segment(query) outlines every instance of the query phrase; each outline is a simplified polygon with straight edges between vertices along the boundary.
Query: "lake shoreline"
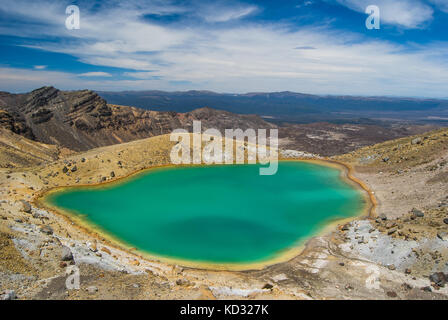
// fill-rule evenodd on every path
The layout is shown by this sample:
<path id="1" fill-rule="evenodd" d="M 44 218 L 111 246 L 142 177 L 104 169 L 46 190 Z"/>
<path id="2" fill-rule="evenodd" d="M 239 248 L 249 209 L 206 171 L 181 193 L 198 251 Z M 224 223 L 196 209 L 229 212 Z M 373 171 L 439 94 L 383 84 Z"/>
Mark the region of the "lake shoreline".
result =
<path id="1" fill-rule="evenodd" d="M 117 178 L 113 180 L 100 183 L 83 185 L 72 185 L 52 188 L 41 193 L 35 198 L 34 203 L 39 207 L 49 211 L 61 217 L 70 224 L 79 229 L 84 233 L 93 238 L 100 241 L 106 241 L 108 245 L 117 249 L 125 251 L 150 262 L 155 262 L 172 265 L 180 265 L 189 268 L 201 270 L 228 271 L 237 271 L 260 270 L 270 266 L 286 262 L 302 254 L 310 240 L 336 230 L 337 226 L 343 224 L 348 223 L 361 217 L 367 217 L 372 218 L 375 214 L 376 200 L 373 194 L 363 182 L 353 176 L 354 169 L 348 164 L 338 161 L 326 159 L 281 159 L 278 161 L 302 162 L 306 162 L 334 168 L 340 171 L 340 177 L 354 187 L 361 191 L 364 199 L 363 211 L 353 217 L 331 221 L 323 222 L 318 231 L 296 243 L 297 244 L 276 254 L 273 258 L 251 263 L 213 263 L 182 259 L 165 257 L 147 253 L 139 250 L 96 225 L 90 223 L 84 219 L 76 217 L 71 213 L 56 206 L 51 205 L 48 200 L 49 196 L 54 193 L 73 188 L 103 188 L 112 184 L 121 184 L 138 175 L 160 169 L 176 167 L 193 167 L 190 165 L 176 166 L 169 164 L 148 167 L 143 169 L 137 170 L 125 176 Z M 199 167 L 206 165 L 193 165 Z"/>

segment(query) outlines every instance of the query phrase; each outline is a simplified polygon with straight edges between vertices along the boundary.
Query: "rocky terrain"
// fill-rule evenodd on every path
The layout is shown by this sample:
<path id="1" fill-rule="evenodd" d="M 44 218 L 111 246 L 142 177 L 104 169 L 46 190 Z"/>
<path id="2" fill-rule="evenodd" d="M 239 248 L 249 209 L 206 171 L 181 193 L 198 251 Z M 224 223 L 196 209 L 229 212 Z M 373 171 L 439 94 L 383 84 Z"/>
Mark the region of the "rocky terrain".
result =
<path id="1" fill-rule="evenodd" d="M 280 146 L 287 149 L 300 150 L 325 156 L 341 155 L 358 149 L 367 146 L 403 137 L 424 133 L 439 128 L 438 126 L 429 124 L 421 124 L 417 125 L 404 122 L 365 120 L 357 123 L 340 123 L 318 122 L 305 124 L 283 123 L 279 124 L 279 130 Z"/>
<path id="2" fill-rule="evenodd" d="M 20 135 L 16 134 L 9 130 L 0 127 L 0 168 L 29 167 L 56 160 L 63 156 L 71 153 L 71 151 L 54 145 L 48 145 L 27 139 Z"/>
<path id="3" fill-rule="evenodd" d="M 279 128 L 280 147 L 328 156 L 338 155 L 353 151 L 359 148 L 388 140 L 422 133 L 438 128 L 436 125 L 414 124 L 403 122 L 368 120 L 344 123 L 317 122 L 305 124 L 282 122 L 275 124 L 267 121 L 256 115 L 238 114 L 206 107 L 183 113 L 163 111 L 152 111 L 136 108 L 109 104 L 96 93 L 88 90 L 78 91 L 61 91 L 51 87 L 44 87 L 25 94 L 12 94 L 0 91 L 0 127 L 31 140 L 47 144 L 52 144 L 76 151 L 84 151 L 92 148 L 127 142 L 168 133 L 178 128 L 191 130 L 193 120 L 201 120 L 203 129 L 216 128 L 222 132 L 226 129 L 262 129 Z"/>
<path id="4" fill-rule="evenodd" d="M 175 128 L 191 129 L 192 120 L 201 120 L 204 128 L 275 128 L 273 124 L 251 115 L 240 115 L 204 108 L 185 113 L 157 112 L 108 104 L 92 91 L 64 92 L 47 86 L 27 94 L 0 93 L 0 276 L 0 296 L 5 299 L 254 299 L 447 299 L 448 295 L 448 183 L 448 129 L 440 130 L 372 145 L 392 137 L 402 137 L 434 128 L 430 126 L 378 126 L 371 124 L 335 124 L 325 123 L 280 125 L 281 156 L 289 159 L 318 158 L 335 155 L 330 159 L 345 162 L 354 168 L 353 175 L 368 186 L 377 203 L 374 215 L 357 219 L 328 229 L 320 236 L 310 239 L 302 253 L 288 261 L 257 270 L 237 272 L 194 269 L 143 258 L 135 249 L 124 250 L 113 243 L 42 207 L 37 200 L 42 193 L 54 187 L 107 182 L 127 176 L 142 169 L 169 163 L 169 154 L 174 144 L 166 134 Z M 80 289 L 70 290 L 66 286 L 67 276 L 80 271 Z"/>
<path id="5" fill-rule="evenodd" d="M 6 299 L 229 299 L 448 299 L 448 259 L 448 131 L 446 129 L 374 145 L 334 158 L 354 166 L 353 174 L 367 184 L 378 203 L 375 214 L 369 217 L 361 217 L 328 229 L 321 235 L 309 240 L 303 252 L 289 261 L 273 265 L 263 269 L 237 272 L 194 269 L 145 259 L 134 249 L 122 250 L 106 239 L 85 230 L 63 217 L 42 208 L 36 200 L 41 193 L 57 186 L 92 184 L 114 180 L 144 168 L 168 163 L 170 151 L 174 143 L 165 135 L 73 153 L 64 153 L 49 145 L 48 157 L 41 155 L 37 162 L 31 148 L 20 147 L 27 144 L 41 146 L 33 141 L 14 135 L 9 139 L 11 158 L 16 154 L 28 160 L 22 167 L 19 161 L 11 168 L 0 168 L 0 295 Z M 68 274 L 75 272 L 74 266 L 80 269 L 80 289 L 70 290 L 65 286 Z M 289 150 L 281 153 L 289 158 L 311 156 L 300 151 Z"/>
<path id="6" fill-rule="evenodd" d="M 198 109 L 187 113 L 149 111 L 136 108 L 110 105 L 97 94 L 89 90 L 79 91 L 61 91 L 51 87 L 44 87 L 25 94 L 18 94 L 0 93 L 0 123 L 1 127 L 32 140 L 48 144 L 52 144 L 78 151 L 84 151 L 92 148 L 126 142 L 169 133 L 178 128 L 191 129 L 194 120 L 201 120 L 203 129 L 211 128 L 224 129 L 240 128 L 244 130 L 248 128 L 263 129 L 274 128 L 274 125 L 266 122 L 256 115 L 239 115 L 207 108 Z"/>

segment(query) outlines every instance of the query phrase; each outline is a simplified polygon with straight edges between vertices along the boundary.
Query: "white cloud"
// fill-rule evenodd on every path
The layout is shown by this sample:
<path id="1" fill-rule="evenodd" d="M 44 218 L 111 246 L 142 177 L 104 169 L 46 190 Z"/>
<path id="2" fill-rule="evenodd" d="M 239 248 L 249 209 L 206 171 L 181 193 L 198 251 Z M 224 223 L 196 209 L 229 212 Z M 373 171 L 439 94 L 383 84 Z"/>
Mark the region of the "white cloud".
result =
<path id="1" fill-rule="evenodd" d="M 159 77 L 154 72 L 150 71 L 148 72 L 126 72 L 122 75 L 129 77 L 137 79 L 153 79 Z"/>
<path id="2" fill-rule="evenodd" d="M 92 78 L 88 77 L 84 79 L 80 78 L 75 74 L 65 72 L 61 72 L 40 70 L 35 70 L 16 68 L 0 68 L 0 89 L 11 92 L 27 92 L 43 86 L 53 86 L 59 89 L 66 90 L 91 89 L 102 90 L 119 90 L 135 88 L 135 90 L 142 90 L 149 87 L 155 81 L 151 80 L 140 80 L 132 81 L 126 80 L 120 81 L 116 81 L 112 79 L 108 80 L 102 80 L 99 82 Z"/>
<path id="3" fill-rule="evenodd" d="M 133 90 L 155 89 L 166 90 L 206 89 L 224 92 L 277 91 L 285 90 L 323 94 L 344 94 L 369 95 L 434 96 L 445 97 L 448 89 L 448 45 L 444 43 L 435 43 L 422 48 L 394 44 L 384 41 L 365 40 L 361 35 L 321 28 L 304 27 L 292 33 L 289 26 L 246 23 L 233 23 L 225 28 L 215 28 L 200 24 L 178 28 L 153 24 L 140 20 L 141 14 L 149 12 L 146 7 L 140 10 L 129 1 L 125 3 L 128 7 L 111 8 L 94 13 L 84 12 L 81 7 L 81 30 L 66 31 L 63 21 L 60 28 L 26 29 L 27 35 L 36 37 L 51 36 L 65 37 L 61 44 L 41 43 L 38 47 L 44 50 L 72 54 L 82 62 L 94 65 L 136 70 L 122 75 L 133 78 L 129 80 L 118 80 L 112 76 L 100 81 L 93 77 L 81 78 L 75 74 L 39 70 L 5 69 L 0 70 L 0 89 L 5 90 L 28 90 L 44 85 L 53 85 L 62 89 Z M 402 25 L 412 26 L 411 19 L 402 16 L 393 18 Z M 0 33 L 21 33 L 12 26 L 3 26 Z M 396 0 L 399 8 L 414 1 Z M 388 11 L 383 8 L 382 15 L 388 17 Z M 348 3 L 361 1 L 343 0 Z M 164 12 L 160 6 L 156 12 Z M 226 17 L 238 17 L 235 13 Z"/>
<path id="4" fill-rule="evenodd" d="M 304 2 L 295 6 L 298 10 L 299 9 L 303 7 L 306 7 L 314 4 L 314 2 L 313 1 L 309 1 L 305 0 Z"/>
<path id="5" fill-rule="evenodd" d="M 433 4 L 440 10 L 444 12 L 448 13 L 448 0 L 429 0 L 429 2 Z"/>
<path id="6" fill-rule="evenodd" d="M 67 89 L 71 87 L 74 89 L 88 88 L 88 84 L 80 86 L 81 84 L 79 80 L 72 74 L 62 72 L 58 72 L 41 70 L 34 70 L 15 68 L 0 68 L 0 87 L 7 91 L 14 92 L 27 92 L 46 85 L 51 85 L 57 87 L 62 86 Z"/>
<path id="7" fill-rule="evenodd" d="M 381 22 L 386 24 L 397 25 L 406 28 L 421 28 L 433 18 L 433 8 L 420 0 L 374 0 L 376 1 L 368 0 L 335 0 L 339 3 L 355 11 L 365 13 L 366 8 L 370 5 L 374 4 L 380 8 Z M 442 1 L 440 0 L 432 0 L 435 1 Z"/>
<path id="8" fill-rule="evenodd" d="M 105 72 L 86 72 L 88 73 L 83 73 L 78 75 L 78 76 L 83 77 L 111 77 L 113 76 L 109 73 Z"/>
<path id="9" fill-rule="evenodd" d="M 200 14 L 206 21 L 211 22 L 225 22 L 233 20 L 237 20 L 249 15 L 257 11 L 257 6 L 248 6 L 226 7 L 219 7 L 211 6 L 200 10 Z"/>
<path id="10" fill-rule="evenodd" d="M 35 64 L 34 69 L 38 70 L 42 70 L 47 68 L 47 66 L 45 65 L 36 65 Z"/>

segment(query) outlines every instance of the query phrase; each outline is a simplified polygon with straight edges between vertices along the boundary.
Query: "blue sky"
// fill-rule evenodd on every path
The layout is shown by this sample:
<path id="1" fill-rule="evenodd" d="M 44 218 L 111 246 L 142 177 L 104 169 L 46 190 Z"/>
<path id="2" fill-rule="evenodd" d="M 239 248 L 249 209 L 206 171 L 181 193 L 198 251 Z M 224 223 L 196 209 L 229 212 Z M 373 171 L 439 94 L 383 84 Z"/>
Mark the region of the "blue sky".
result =
<path id="1" fill-rule="evenodd" d="M 448 97 L 448 0 L 330 0 L 264 1 L 134 0 L 122 1 L 0 0 L 0 91 L 24 92 L 46 85 L 68 90 L 82 89 L 107 90 L 211 90 L 219 92 L 290 91 L 319 94 L 376 95 L 426 97 Z M 376 5 L 380 8 L 381 26 L 380 30 L 368 30 L 365 25 L 367 5 Z M 80 10 L 80 30 L 66 30 L 66 6 L 76 4 Z"/>

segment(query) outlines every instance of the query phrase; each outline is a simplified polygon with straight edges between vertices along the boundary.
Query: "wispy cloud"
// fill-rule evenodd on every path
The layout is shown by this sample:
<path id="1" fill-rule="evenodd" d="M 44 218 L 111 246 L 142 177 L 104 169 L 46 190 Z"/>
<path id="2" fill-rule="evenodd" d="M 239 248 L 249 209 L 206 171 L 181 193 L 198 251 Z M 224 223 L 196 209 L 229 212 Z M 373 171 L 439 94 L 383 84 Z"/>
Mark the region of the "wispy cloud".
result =
<path id="1" fill-rule="evenodd" d="M 416 0 L 374 0 L 376 1 L 368 0 L 336 0 L 338 3 L 358 12 L 364 13 L 368 5 L 377 5 L 380 9 L 382 23 L 400 26 L 406 28 L 421 28 L 433 18 L 433 8 L 424 1 Z M 431 0 L 437 2 L 446 2 L 446 0 Z"/>
<path id="2" fill-rule="evenodd" d="M 317 48 L 310 46 L 297 46 L 299 47 L 295 47 L 294 49 L 299 50 L 313 50 Z"/>
<path id="3" fill-rule="evenodd" d="M 448 1 L 446 0 L 429 0 L 429 2 L 436 6 L 438 9 L 444 12 L 448 13 Z"/>
<path id="4" fill-rule="evenodd" d="M 314 2 L 313 1 L 305 0 L 301 3 L 296 5 L 295 7 L 298 9 L 300 8 L 309 6 L 314 4 Z"/>
<path id="5" fill-rule="evenodd" d="M 129 77 L 137 79 L 160 79 L 160 76 L 157 76 L 154 72 L 150 71 L 148 72 L 126 72 L 122 75 Z"/>
<path id="6" fill-rule="evenodd" d="M 256 12 L 259 9 L 255 6 L 243 6 L 245 5 L 228 6 L 218 5 L 220 6 L 213 5 L 209 5 L 201 8 L 199 12 L 200 16 L 205 20 L 209 22 L 225 22 L 233 20 L 237 20 L 247 16 Z"/>
<path id="7" fill-rule="evenodd" d="M 111 77 L 113 76 L 109 73 L 105 72 L 86 72 L 88 73 L 83 73 L 78 75 L 78 76 L 83 77 Z"/>
<path id="8" fill-rule="evenodd" d="M 201 6 L 192 14 L 191 9 L 165 2 L 153 1 L 154 6 L 146 6 L 136 1 L 131 0 L 106 6 L 100 10 L 93 10 L 80 4 L 82 24 L 81 30 L 66 31 L 63 21 L 58 27 L 18 29 L 1 23 L 0 34 L 24 34 L 33 38 L 54 37 L 62 39 L 58 42 L 38 41 L 26 45 L 46 51 L 65 53 L 72 55 L 85 64 L 96 66 L 94 70 L 80 75 L 67 72 L 52 72 L 45 70 L 1 69 L 0 85 L 3 90 L 52 84 L 65 89 L 86 88 L 102 90 L 149 89 L 206 89 L 229 92 L 266 91 L 286 90 L 325 94 L 407 95 L 446 96 L 448 79 L 448 45 L 443 42 L 430 43 L 424 47 L 368 38 L 363 35 L 341 30 L 333 30 L 328 27 L 302 27 L 292 32 L 289 24 L 277 22 L 260 23 L 238 19 L 257 13 L 260 8 L 241 4 L 229 7 L 219 2 L 217 6 Z M 402 15 L 401 9 L 412 3 L 421 4 L 418 0 L 396 0 L 396 6 L 391 5 L 392 1 L 377 0 L 387 6 L 382 9 L 382 18 L 401 26 L 417 27 L 432 17 L 432 10 L 420 16 L 417 22 Z M 155 13 L 162 14 L 173 12 L 189 12 L 194 16 L 201 15 L 204 23 L 157 24 L 141 18 L 146 14 Z M 65 16 L 65 11 L 54 5 L 48 4 L 49 10 L 39 23 L 45 26 L 54 25 L 54 16 Z M 20 15 L 22 19 L 36 16 L 31 10 L 17 6 L 12 9 L 0 1 L 0 10 Z M 100 70 L 102 66 L 127 69 L 119 78 Z M 364 2 L 352 0 L 337 0 L 360 12 Z M 27 2 L 21 0 L 15 0 L 19 5 Z"/>

